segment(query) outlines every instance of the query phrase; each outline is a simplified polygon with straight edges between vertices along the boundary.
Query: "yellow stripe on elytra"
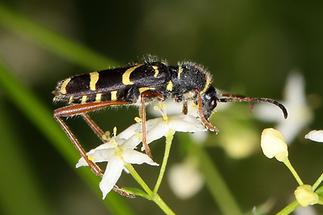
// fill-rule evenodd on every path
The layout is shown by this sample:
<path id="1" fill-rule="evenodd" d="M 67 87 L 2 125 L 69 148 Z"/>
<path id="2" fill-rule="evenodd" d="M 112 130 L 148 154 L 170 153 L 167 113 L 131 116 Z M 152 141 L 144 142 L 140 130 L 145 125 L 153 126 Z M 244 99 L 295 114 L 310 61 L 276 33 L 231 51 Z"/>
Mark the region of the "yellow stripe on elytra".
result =
<path id="1" fill-rule="evenodd" d="M 81 104 L 82 104 L 86 103 L 87 99 L 87 96 L 85 95 L 83 96 L 82 96 L 81 100 Z"/>
<path id="2" fill-rule="evenodd" d="M 71 79 L 72 78 L 68 78 L 64 80 L 61 85 L 60 92 L 62 94 L 66 94 L 66 87 L 70 81 Z"/>
<path id="3" fill-rule="evenodd" d="M 204 87 L 202 91 L 201 90 L 201 94 L 204 94 L 209 87 L 209 86 L 211 83 L 212 79 L 210 74 L 206 73 L 206 82 Z"/>
<path id="4" fill-rule="evenodd" d="M 166 87 L 166 88 L 168 91 L 172 91 L 173 89 L 173 85 L 172 81 L 169 81 Z"/>
<path id="5" fill-rule="evenodd" d="M 90 75 L 90 90 L 95 91 L 96 89 L 96 84 L 99 79 L 99 73 L 97 72 L 91 72 Z"/>
<path id="6" fill-rule="evenodd" d="M 95 100 L 96 102 L 100 102 L 102 97 L 102 93 L 97 93 L 99 94 L 96 94 Z"/>
<path id="7" fill-rule="evenodd" d="M 182 65 L 178 65 L 178 71 L 177 69 L 178 75 L 178 79 L 180 79 L 181 74 L 183 71 Z"/>
<path id="8" fill-rule="evenodd" d="M 149 87 L 141 87 L 140 89 L 139 87 L 139 92 L 140 94 L 146 91 L 151 90 L 155 90 L 155 88 Z"/>
<path id="9" fill-rule="evenodd" d="M 116 101 L 117 99 L 117 91 L 111 91 L 111 101 Z"/>
<path id="10" fill-rule="evenodd" d="M 158 67 L 157 66 L 153 66 L 154 72 L 154 78 L 158 78 L 157 77 L 159 73 Z"/>
<path id="11" fill-rule="evenodd" d="M 73 101 L 73 96 L 70 96 L 69 99 L 68 104 L 71 104 Z"/>
<path id="12" fill-rule="evenodd" d="M 122 78 L 122 83 L 125 85 L 133 85 L 134 83 L 130 80 L 130 76 L 133 71 L 137 68 L 141 66 L 141 64 L 134 66 L 128 69 L 123 73 Z"/>

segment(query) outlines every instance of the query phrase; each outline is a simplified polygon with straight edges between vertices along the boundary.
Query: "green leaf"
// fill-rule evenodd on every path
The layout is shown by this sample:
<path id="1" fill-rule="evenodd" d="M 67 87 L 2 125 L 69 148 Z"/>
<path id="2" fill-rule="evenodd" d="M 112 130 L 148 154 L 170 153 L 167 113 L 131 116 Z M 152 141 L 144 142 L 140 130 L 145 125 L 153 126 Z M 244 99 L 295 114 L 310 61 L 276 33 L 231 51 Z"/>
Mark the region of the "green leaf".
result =
<path id="1" fill-rule="evenodd" d="M 101 195 L 98 189 L 98 178 L 89 171 L 86 172 L 82 171 L 76 171 L 75 166 L 76 161 L 79 159 L 79 155 L 70 143 L 63 131 L 59 127 L 52 117 L 52 114 L 45 105 L 43 105 L 29 89 L 25 87 L 12 75 L 13 73 L 0 62 L 0 88 L 4 91 L 6 95 L 20 110 L 24 114 L 29 118 L 30 122 L 34 124 L 48 139 L 49 141 L 65 159 L 70 165 L 72 169 L 81 175 L 81 176 L 100 197 Z M 103 201 L 107 209 L 108 209 L 114 214 L 125 214 L 123 215 L 133 214 L 129 207 L 123 202 L 120 196 L 112 192 L 105 201 Z"/>
<path id="2" fill-rule="evenodd" d="M 110 67 L 117 64 L 112 60 L 110 60 L 90 50 L 86 47 L 82 45 L 69 40 L 62 36 L 39 25 L 12 11 L 0 3 L 0 26 L 1 26 L 31 40 L 46 49 L 61 57 L 74 63 L 85 67 L 91 69 L 98 69 L 103 68 Z"/>
<path id="3" fill-rule="evenodd" d="M 4 104 L 0 102 L 0 127 L 1 145 L 0 156 L 2 160 L 0 163 L 0 173 L 1 177 L 0 184 L 0 193 L 1 211 L 8 215 L 21 214 L 45 214 L 49 215 L 55 213 L 50 205 L 48 200 L 45 195 L 36 178 L 25 154 L 21 147 L 24 142 L 23 140 L 19 139 L 11 123 Z"/>

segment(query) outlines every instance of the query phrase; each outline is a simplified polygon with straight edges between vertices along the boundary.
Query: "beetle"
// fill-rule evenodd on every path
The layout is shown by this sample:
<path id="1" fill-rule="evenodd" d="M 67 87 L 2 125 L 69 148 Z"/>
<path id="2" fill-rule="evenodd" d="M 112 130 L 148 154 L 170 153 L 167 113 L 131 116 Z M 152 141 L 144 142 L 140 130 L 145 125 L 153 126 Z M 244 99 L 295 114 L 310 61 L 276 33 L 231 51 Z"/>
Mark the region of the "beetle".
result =
<path id="1" fill-rule="evenodd" d="M 111 106 L 131 105 L 135 105 L 139 106 L 139 115 L 141 119 L 142 141 L 146 153 L 151 157 L 151 152 L 146 140 L 146 115 L 145 106 L 150 102 L 158 100 L 162 101 L 169 98 L 173 99 L 177 102 L 183 104 L 183 113 L 187 114 L 187 101 L 194 101 L 198 107 L 199 117 L 204 125 L 208 130 L 217 132 L 217 128 L 212 125 L 208 120 L 219 102 L 247 102 L 251 103 L 264 102 L 271 103 L 279 107 L 282 111 L 286 119 L 288 114 L 286 109 L 281 103 L 269 98 L 257 98 L 221 93 L 212 84 L 212 79 L 210 73 L 200 65 L 190 62 L 181 62 L 174 66 L 161 61 L 149 60 L 142 63 L 138 63 L 122 67 L 109 69 L 73 76 L 59 82 L 53 92 L 54 96 L 53 101 L 67 103 L 67 105 L 54 110 L 54 117 L 83 157 L 86 161 L 93 172 L 98 175 L 102 175 L 101 169 L 87 157 L 86 153 L 76 137 L 63 119 L 71 116 L 80 115 L 100 139 L 104 142 L 108 140 L 107 136 L 103 131 L 90 117 L 87 113 Z"/>

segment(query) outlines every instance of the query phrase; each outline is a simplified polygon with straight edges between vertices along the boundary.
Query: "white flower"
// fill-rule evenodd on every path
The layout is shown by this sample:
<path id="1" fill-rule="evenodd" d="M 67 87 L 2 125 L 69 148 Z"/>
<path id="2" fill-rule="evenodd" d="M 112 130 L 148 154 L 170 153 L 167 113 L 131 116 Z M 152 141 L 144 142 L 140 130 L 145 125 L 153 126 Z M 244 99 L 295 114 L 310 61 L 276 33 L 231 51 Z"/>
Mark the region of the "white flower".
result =
<path id="1" fill-rule="evenodd" d="M 170 99 L 163 102 L 163 111 L 162 113 L 158 107 L 156 111 L 156 106 L 153 105 L 149 106 L 148 111 L 154 116 L 160 116 L 161 114 L 174 115 L 182 114 L 183 103 L 176 102 L 171 99 Z M 207 138 L 207 134 L 206 130 L 201 130 L 203 131 L 191 133 L 191 137 L 195 140 L 196 143 L 203 143 Z M 195 117 L 199 117 L 197 106 L 194 102 L 195 101 L 188 101 L 187 105 L 188 107 L 188 115 L 194 116 Z M 223 110 L 231 104 L 227 103 L 219 103 L 216 109 L 219 110 Z"/>
<path id="2" fill-rule="evenodd" d="M 307 134 L 305 136 L 306 139 L 309 139 L 313 141 L 319 142 L 323 142 L 323 130 L 313 130 L 311 131 Z"/>
<path id="3" fill-rule="evenodd" d="M 133 149 L 141 142 L 140 137 L 133 136 L 128 139 L 121 138 L 125 134 L 121 134 L 117 136 L 112 138 L 108 143 L 103 144 L 92 150 L 87 153 L 89 159 L 96 163 L 101 162 L 108 162 L 107 166 L 99 186 L 103 194 L 103 200 L 114 186 L 120 177 L 123 170 L 126 170 L 124 166 L 128 163 L 135 164 L 139 164 L 146 163 L 152 165 L 158 165 L 150 157 L 143 153 L 139 152 Z M 87 166 L 86 162 L 82 157 L 76 165 L 77 168 L 83 166 Z M 126 132 L 127 134 L 132 132 Z"/>
<path id="4" fill-rule="evenodd" d="M 291 143 L 297 135 L 303 129 L 312 121 L 313 117 L 312 111 L 306 101 L 305 92 L 304 87 L 305 89 L 304 79 L 302 75 L 298 73 L 293 73 L 289 75 L 285 89 L 284 96 L 284 101 L 282 102 L 288 110 L 289 115 L 287 119 L 283 118 L 280 111 L 276 107 L 266 104 L 259 104 L 255 106 L 255 115 L 260 119 L 267 121 L 271 121 L 278 122 L 276 129 L 280 130 L 286 139 L 286 143 Z"/>
<path id="5" fill-rule="evenodd" d="M 266 157 L 270 158 L 270 159 L 274 157 L 279 161 L 283 162 L 288 156 L 287 144 L 286 143 L 283 136 L 279 131 L 272 128 L 268 128 L 263 130 L 261 137 L 261 144 L 262 150 Z"/>
<path id="6" fill-rule="evenodd" d="M 135 123 L 115 137 L 112 137 L 110 141 L 101 145 L 87 153 L 89 159 L 96 163 L 99 162 L 108 162 L 107 166 L 100 184 L 100 188 L 103 194 L 103 199 L 109 193 L 121 175 L 122 170 L 128 171 L 125 168 L 125 164 L 129 163 L 134 164 L 139 164 L 146 163 L 152 165 L 158 165 L 145 154 L 134 150 L 141 141 L 141 123 Z M 147 121 L 147 143 L 150 143 L 166 135 L 171 130 L 182 132 L 198 132 L 206 130 L 199 119 L 191 115 L 178 114 L 173 116 L 165 116 L 153 119 Z M 82 157 L 77 164 L 76 167 L 87 166 L 86 162 Z"/>
<path id="7" fill-rule="evenodd" d="M 182 199 L 186 199 L 191 197 L 197 193 L 202 187 L 204 183 L 204 180 L 201 174 L 197 168 L 197 164 L 191 160 L 187 160 L 182 163 L 176 164 L 170 167 L 169 173 L 168 176 L 168 180 L 170 187 L 177 196 Z"/>
<path id="8" fill-rule="evenodd" d="M 171 130 L 182 132 L 189 132 L 193 133 L 198 132 L 198 133 L 208 131 L 203 125 L 198 117 L 198 111 L 196 105 L 189 103 L 188 114 L 178 113 L 175 115 L 167 116 L 166 114 L 168 110 L 168 106 L 158 107 L 160 106 L 154 106 L 154 110 L 159 112 L 163 117 L 152 119 L 147 121 L 147 142 L 151 142 L 164 136 Z M 140 132 L 141 126 L 137 124 L 132 126 L 137 126 L 137 131 Z"/>

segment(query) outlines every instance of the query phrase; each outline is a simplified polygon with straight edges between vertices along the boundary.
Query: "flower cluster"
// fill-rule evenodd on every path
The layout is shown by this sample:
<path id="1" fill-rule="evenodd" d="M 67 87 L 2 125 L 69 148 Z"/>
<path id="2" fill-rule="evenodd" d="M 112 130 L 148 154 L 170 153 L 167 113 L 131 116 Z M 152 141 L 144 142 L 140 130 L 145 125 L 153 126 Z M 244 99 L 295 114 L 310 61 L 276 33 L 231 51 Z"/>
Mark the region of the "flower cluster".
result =
<path id="1" fill-rule="evenodd" d="M 107 142 L 91 150 L 87 154 L 90 160 L 96 163 L 107 162 L 108 163 L 100 183 L 100 188 L 103 194 L 103 199 L 110 192 L 117 182 L 123 170 L 128 173 L 126 166 L 128 164 L 141 164 L 146 163 L 153 166 L 159 165 L 153 161 L 150 157 L 143 153 L 136 150 L 137 146 L 141 143 L 141 124 L 140 120 L 136 120 L 137 122 L 129 127 L 125 130 L 117 135 L 116 134 L 116 129 L 114 129 L 114 136 Z M 159 106 L 155 106 L 155 110 L 156 110 L 162 113 L 162 117 L 149 120 L 146 122 L 147 130 L 146 138 L 148 144 L 167 135 L 170 131 L 189 132 L 198 132 L 207 131 L 197 116 L 196 112 L 197 110 L 192 107 L 189 113 L 185 115 L 181 113 L 175 115 L 169 116 L 164 113 L 164 107 Z M 81 158 L 75 167 L 87 166 L 85 159 Z"/>
<path id="2" fill-rule="evenodd" d="M 295 178 L 299 185 L 294 192 L 295 197 L 297 202 L 300 206 L 305 207 L 310 205 L 319 204 L 319 193 L 315 192 L 321 183 L 323 179 L 323 173 L 313 185 L 304 184 L 303 182 L 290 162 L 288 158 L 288 148 L 284 136 L 277 130 L 272 128 L 268 128 L 263 130 L 261 137 L 261 144 L 262 150 L 266 157 L 271 158 L 275 157 L 279 161 L 284 163 L 291 172 Z M 315 141 L 323 142 L 323 134 L 322 130 L 318 131 L 311 131 L 304 137 Z"/>

